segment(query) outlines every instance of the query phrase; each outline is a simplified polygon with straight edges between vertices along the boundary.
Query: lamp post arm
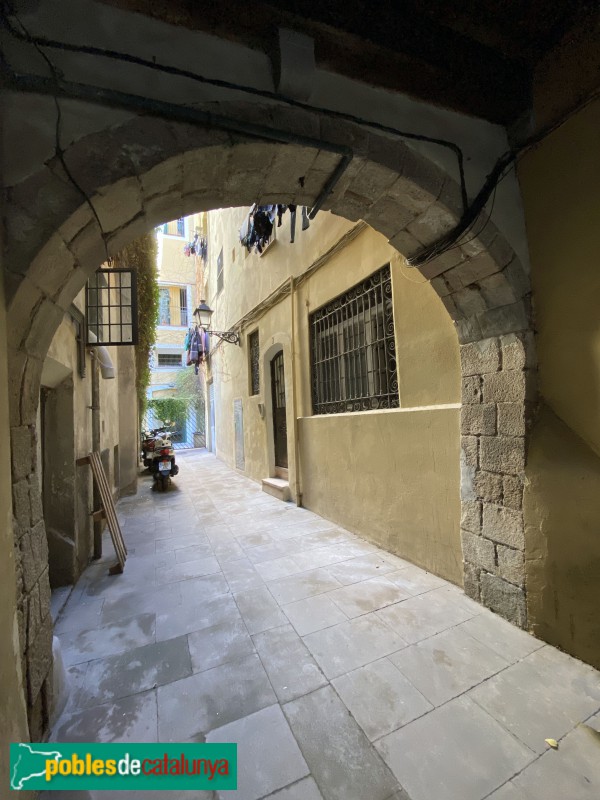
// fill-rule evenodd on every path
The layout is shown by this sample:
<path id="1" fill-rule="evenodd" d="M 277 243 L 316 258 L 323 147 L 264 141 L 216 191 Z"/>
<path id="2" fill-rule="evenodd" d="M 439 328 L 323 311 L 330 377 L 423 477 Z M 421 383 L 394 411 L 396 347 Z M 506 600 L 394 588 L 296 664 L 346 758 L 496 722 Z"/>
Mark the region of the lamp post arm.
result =
<path id="1" fill-rule="evenodd" d="M 207 333 L 211 335 L 215 335 L 222 340 L 232 344 L 240 345 L 240 335 L 233 331 L 218 331 L 207 329 Z"/>

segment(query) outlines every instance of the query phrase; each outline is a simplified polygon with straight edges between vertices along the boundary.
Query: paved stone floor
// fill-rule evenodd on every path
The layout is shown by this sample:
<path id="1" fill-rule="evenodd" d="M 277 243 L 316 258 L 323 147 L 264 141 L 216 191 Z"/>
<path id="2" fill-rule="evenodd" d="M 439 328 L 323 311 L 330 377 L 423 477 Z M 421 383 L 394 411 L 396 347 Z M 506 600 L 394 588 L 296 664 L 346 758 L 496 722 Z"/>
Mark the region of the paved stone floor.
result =
<path id="1" fill-rule="evenodd" d="M 239 749 L 239 790 L 221 795 L 246 800 L 482 800 L 598 800 L 600 789 L 600 673 L 520 631 L 465 597 L 459 589 L 373 546 L 308 511 L 279 502 L 202 450 L 177 454 L 182 467 L 173 489 L 165 495 L 151 492 L 148 478 L 141 482 L 138 496 L 121 501 L 118 508 L 130 554 L 123 576 L 107 577 L 108 556 L 88 569 L 67 602 L 56 626 L 73 687 L 68 706 L 52 731 L 53 741 L 237 741 Z M 211 792 L 151 792 L 152 800 L 215 797 Z M 100 800 L 132 797 L 133 793 L 100 793 Z M 545 738 L 558 739 L 558 751 L 548 748 Z M 74 800 L 91 795 L 70 792 L 64 796 Z M 60 792 L 45 793 L 58 800 Z"/>

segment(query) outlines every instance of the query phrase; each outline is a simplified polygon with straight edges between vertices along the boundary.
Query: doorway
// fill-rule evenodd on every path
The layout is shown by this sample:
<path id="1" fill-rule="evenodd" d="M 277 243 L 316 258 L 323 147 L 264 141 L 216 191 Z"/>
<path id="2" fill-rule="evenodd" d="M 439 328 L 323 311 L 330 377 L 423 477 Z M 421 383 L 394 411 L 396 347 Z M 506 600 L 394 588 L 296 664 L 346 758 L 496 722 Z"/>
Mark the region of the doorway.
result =
<path id="1" fill-rule="evenodd" d="M 275 465 L 275 471 L 276 477 L 288 478 L 287 429 L 285 383 L 284 360 L 283 351 L 279 351 L 271 361 L 271 375 L 272 407 Z"/>

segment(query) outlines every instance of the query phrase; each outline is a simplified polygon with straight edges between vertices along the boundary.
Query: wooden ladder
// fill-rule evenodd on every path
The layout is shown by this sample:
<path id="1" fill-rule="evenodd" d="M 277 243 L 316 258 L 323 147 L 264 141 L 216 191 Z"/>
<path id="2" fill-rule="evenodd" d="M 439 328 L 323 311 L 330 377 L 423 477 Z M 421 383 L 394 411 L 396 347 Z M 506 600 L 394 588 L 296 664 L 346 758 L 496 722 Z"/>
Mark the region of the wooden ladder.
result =
<path id="1" fill-rule="evenodd" d="M 77 465 L 90 464 L 92 471 L 93 477 L 100 494 L 102 508 L 93 512 L 94 521 L 106 519 L 111 536 L 118 562 L 109 568 L 109 575 L 123 573 L 127 554 L 127 550 L 120 527 L 107 477 L 98 452 L 92 452 L 87 456 L 77 460 Z"/>

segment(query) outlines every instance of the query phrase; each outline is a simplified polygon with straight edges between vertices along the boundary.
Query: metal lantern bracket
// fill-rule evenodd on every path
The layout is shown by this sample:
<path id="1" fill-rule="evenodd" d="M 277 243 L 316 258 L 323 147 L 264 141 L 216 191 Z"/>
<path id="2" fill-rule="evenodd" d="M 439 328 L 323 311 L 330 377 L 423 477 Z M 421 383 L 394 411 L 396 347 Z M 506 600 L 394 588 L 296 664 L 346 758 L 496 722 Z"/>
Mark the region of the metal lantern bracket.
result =
<path id="1" fill-rule="evenodd" d="M 213 311 L 203 299 L 199 306 L 194 310 L 193 315 L 197 317 L 201 326 L 208 333 L 215 336 L 228 343 L 240 345 L 240 338 L 239 334 L 231 330 L 227 331 L 218 331 L 210 329 L 210 321 L 213 313 Z"/>
<path id="2" fill-rule="evenodd" d="M 217 337 L 226 342 L 233 344 L 240 345 L 240 335 L 233 331 L 215 331 L 210 329 L 206 329 L 206 332 Z"/>

